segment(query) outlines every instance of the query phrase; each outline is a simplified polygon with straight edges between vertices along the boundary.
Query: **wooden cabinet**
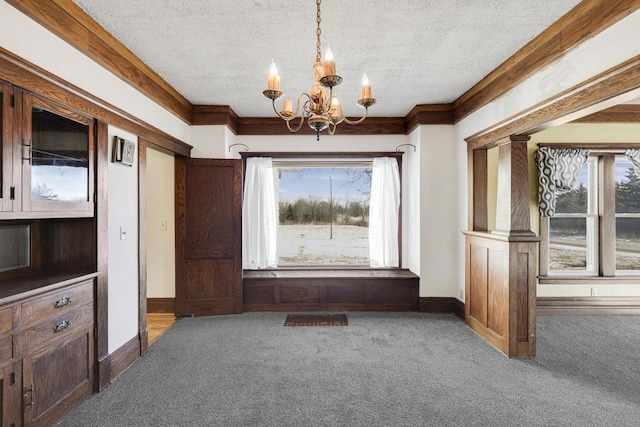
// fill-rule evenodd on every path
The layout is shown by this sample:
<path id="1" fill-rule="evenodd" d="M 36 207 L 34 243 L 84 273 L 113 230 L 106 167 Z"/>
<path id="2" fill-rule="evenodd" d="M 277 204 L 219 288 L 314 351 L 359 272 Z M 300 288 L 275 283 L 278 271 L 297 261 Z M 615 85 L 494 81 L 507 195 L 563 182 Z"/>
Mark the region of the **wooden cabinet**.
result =
<path id="1" fill-rule="evenodd" d="M 59 288 L 20 299 L 20 295 L 13 295 L 10 302 L 0 306 L 0 368 L 2 425 L 48 426 L 54 423 L 92 394 L 94 386 L 94 277 L 75 280 Z M 35 290 L 25 293 L 33 294 Z"/>
<path id="2" fill-rule="evenodd" d="M 94 119 L 4 83 L 0 82 L 2 150 L 2 183 L 0 197 L 0 219 L 68 217 L 85 217 L 94 215 Z"/>

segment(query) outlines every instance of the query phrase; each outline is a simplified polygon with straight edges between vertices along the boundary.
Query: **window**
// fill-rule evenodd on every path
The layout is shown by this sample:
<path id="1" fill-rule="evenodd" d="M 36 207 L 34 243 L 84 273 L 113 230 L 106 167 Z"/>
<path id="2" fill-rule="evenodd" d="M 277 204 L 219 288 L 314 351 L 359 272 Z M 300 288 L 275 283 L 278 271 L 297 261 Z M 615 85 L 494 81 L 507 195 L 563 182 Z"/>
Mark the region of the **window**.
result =
<path id="1" fill-rule="evenodd" d="M 592 152 L 572 190 L 557 196 L 556 213 L 553 217 L 541 217 L 541 233 L 543 240 L 541 248 L 540 267 L 541 276 L 608 276 L 640 274 L 640 179 L 634 173 L 632 163 L 623 155 Z"/>
<path id="2" fill-rule="evenodd" d="M 615 258 L 616 270 L 617 274 L 630 273 L 640 274 L 640 178 L 634 173 L 633 166 L 624 156 L 617 156 L 615 163 L 615 247 L 616 254 Z"/>
<path id="3" fill-rule="evenodd" d="M 274 161 L 276 193 L 278 199 L 279 217 L 277 244 L 278 265 L 358 265 L 365 266 L 369 264 L 369 244 L 368 240 L 369 204 L 372 165 L 371 161 L 328 162 L 306 161 Z"/>

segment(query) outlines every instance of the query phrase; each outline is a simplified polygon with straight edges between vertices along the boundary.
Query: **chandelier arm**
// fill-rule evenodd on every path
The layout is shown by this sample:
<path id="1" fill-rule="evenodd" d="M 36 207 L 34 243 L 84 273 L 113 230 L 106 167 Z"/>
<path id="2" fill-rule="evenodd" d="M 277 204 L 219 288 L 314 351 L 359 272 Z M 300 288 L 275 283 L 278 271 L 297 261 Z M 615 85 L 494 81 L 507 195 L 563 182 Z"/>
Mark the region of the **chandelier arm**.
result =
<path id="1" fill-rule="evenodd" d="M 305 116 L 303 115 L 300 116 L 300 121 L 297 127 L 292 128 L 290 124 L 291 120 L 287 120 L 286 123 L 287 128 L 291 131 L 290 132 L 294 133 L 300 130 L 304 122 Z"/>
<path id="2" fill-rule="evenodd" d="M 356 125 L 361 123 L 366 119 L 368 111 L 368 107 L 365 107 L 365 111 L 363 115 L 360 119 L 353 121 L 350 120 L 343 114 L 344 121 L 348 124 L 352 125 Z"/>
<path id="3" fill-rule="evenodd" d="M 304 123 L 305 116 L 305 112 L 307 108 L 311 101 L 310 95 L 306 93 L 302 93 L 299 97 L 297 103 L 296 111 L 294 115 L 286 120 L 286 124 L 288 129 L 293 133 L 299 131 Z M 292 128 L 290 123 L 292 119 L 298 115 L 298 111 L 300 110 L 301 102 L 304 96 L 308 98 L 302 105 L 302 110 L 300 116 L 300 120 L 297 126 Z"/>
<path id="4" fill-rule="evenodd" d="M 329 136 L 330 135 L 334 135 L 337 127 L 337 123 L 330 123 L 328 129 Z"/>
<path id="5" fill-rule="evenodd" d="M 279 112 L 278 111 L 275 106 L 275 99 L 273 99 L 272 102 L 273 109 L 276 114 L 282 119 L 285 120 L 289 120 L 288 118 L 284 116 Z"/>

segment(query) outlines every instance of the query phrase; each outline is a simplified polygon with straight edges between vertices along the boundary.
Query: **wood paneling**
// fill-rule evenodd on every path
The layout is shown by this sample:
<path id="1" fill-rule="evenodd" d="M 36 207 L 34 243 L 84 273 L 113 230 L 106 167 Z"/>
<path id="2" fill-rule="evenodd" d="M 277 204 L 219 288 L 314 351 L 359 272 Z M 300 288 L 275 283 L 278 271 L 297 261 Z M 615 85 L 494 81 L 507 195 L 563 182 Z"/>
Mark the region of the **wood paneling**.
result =
<path id="1" fill-rule="evenodd" d="M 184 142 L 166 133 L 68 82 L 0 47 L 0 79 L 4 80 L 83 114 L 108 123 L 112 125 L 135 134 L 148 140 L 154 144 L 178 154 L 188 156 L 192 147 Z"/>
<path id="2" fill-rule="evenodd" d="M 6 0 L 12 5 L 83 53 L 106 69 L 122 79 L 188 123 L 191 119 L 191 104 L 156 73 L 96 22 L 71 0 Z"/>
<path id="3" fill-rule="evenodd" d="M 487 326 L 487 294 L 488 272 L 488 249 L 484 247 L 475 245 L 470 245 L 469 250 L 470 274 L 469 288 L 466 293 L 467 297 L 469 310 L 469 316 L 480 322 L 483 326 Z"/>
<path id="4" fill-rule="evenodd" d="M 505 331 L 506 314 L 503 309 L 508 303 L 507 298 L 508 294 L 507 283 L 504 276 L 505 272 L 504 263 L 505 254 L 500 250 L 487 248 L 487 279 L 486 283 L 487 303 L 486 309 L 487 315 L 486 327 L 502 337 Z M 473 281 L 472 285 L 477 286 Z"/>
<path id="5" fill-rule="evenodd" d="M 465 305 L 465 320 L 468 326 L 503 353 L 510 357 L 528 358 L 535 356 L 535 289 L 536 285 L 535 270 L 537 243 L 539 239 L 535 236 L 517 235 L 504 235 L 481 232 L 466 231 L 466 276 L 465 284 L 467 295 L 467 301 Z"/>
<path id="6" fill-rule="evenodd" d="M 591 114 L 573 121 L 572 123 L 640 123 L 640 104 L 620 104 Z"/>
<path id="7" fill-rule="evenodd" d="M 416 311 L 418 307 L 418 286 L 419 278 L 407 270 L 350 270 L 316 269 L 284 270 L 273 271 L 245 271 L 243 280 L 244 311 L 334 311 L 338 310 L 401 311 Z"/>
<path id="8" fill-rule="evenodd" d="M 419 312 L 423 313 L 442 314 L 453 314 L 460 319 L 464 321 L 465 315 L 465 303 L 455 298 L 449 297 L 420 297 L 419 302 Z"/>
<path id="9" fill-rule="evenodd" d="M 175 314 L 175 298 L 147 298 L 147 313 L 166 313 Z"/>
<path id="10" fill-rule="evenodd" d="M 594 36 L 632 13 L 640 8 L 640 1 L 636 0 L 584 0 L 526 45 L 461 96 L 453 103 L 455 123 L 459 121 L 476 110 L 494 100 L 523 81 L 532 74 L 554 61 L 585 40 Z"/>
<path id="11" fill-rule="evenodd" d="M 529 135 L 576 119 L 591 114 L 597 104 L 640 87 L 640 55 L 633 58 L 558 94 L 489 128 L 471 136 L 466 139 L 472 149 L 491 147 L 499 141 L 512 135 L 525 134 Z"/>
<path id="12" fill-rule="evenodd" d="M 487 150 L 472 150 L 468 152 L 468 187 L 469 191 L 468 220 L 468 226 L 470 230 L 479 231 L 488 231 L 488 202 L 487 195 L 488 191 L 487 170 Z"/>
<path id="13" fill-rule="evenodd" d="M 538 315 L 600 315 L 606 316 L 629 315 L 640 315 L 640 297 L 537 297 L 537 311 Z"/>

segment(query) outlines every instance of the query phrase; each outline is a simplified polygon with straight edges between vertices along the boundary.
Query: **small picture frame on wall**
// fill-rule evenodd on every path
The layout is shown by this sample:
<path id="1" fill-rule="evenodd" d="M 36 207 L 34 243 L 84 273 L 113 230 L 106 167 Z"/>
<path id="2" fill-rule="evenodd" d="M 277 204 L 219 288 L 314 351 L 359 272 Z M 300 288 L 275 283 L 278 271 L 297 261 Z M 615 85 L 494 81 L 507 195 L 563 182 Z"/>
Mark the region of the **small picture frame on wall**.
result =
<path id="1" fill-rule="evenodd" d="M 134 162 L 135 158 L 135 143 L 124 139 L 114 135 L 112 161 L 116 163 L 120 163 L 125 165 L 132 166 Z"/>

